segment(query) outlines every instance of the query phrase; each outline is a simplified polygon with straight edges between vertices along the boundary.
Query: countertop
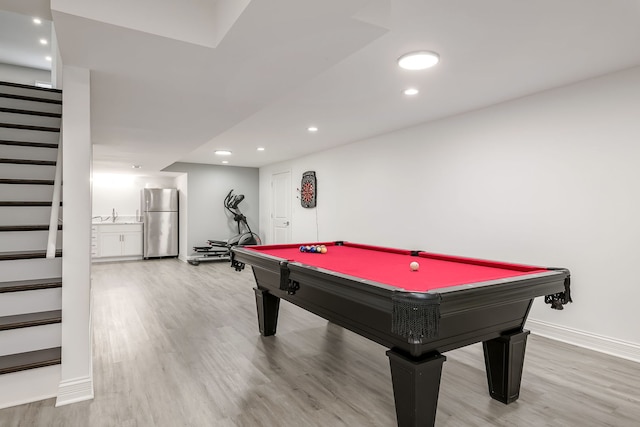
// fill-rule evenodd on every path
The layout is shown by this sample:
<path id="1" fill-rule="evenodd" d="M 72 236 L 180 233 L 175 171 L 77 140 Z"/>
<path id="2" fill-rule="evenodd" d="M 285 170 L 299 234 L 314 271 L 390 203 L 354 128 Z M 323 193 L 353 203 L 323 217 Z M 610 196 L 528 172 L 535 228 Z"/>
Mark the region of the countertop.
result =
<path id="1" fill-rule="evenodd" d="M 129 216 L 122 215 L 117 217 L 115 222 L 113 221 L 111 216 L 97 216 L 92 218 L 92 225 L 115 225 L 136 224 L 142 224 L 144 223 L 135 219 L 137 218 L 133 215 Z"/>

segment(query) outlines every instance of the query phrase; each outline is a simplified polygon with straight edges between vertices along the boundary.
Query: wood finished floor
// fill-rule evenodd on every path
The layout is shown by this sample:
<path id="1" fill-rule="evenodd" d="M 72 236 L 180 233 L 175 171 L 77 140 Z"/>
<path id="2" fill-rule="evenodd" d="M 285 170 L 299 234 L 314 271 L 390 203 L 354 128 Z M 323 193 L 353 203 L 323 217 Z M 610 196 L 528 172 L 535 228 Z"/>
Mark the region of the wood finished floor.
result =
<path id="1" fill-rule="evenodd" d="M 234 426 L 396 426 L 388 362 L 384 348 L 283 301 L 276 337 L 261 338 L 257 330 L 252 271 L 235 272 L 225 263 L 204 263 L 195 267 L 173 259 L 93 265 L 94 382 L 95 400 L 54 408 L 55 399 L 0 410 L 0 427 L 201 426 L 229 427 Z M 506 406 L 489 398 L 480 344 L 446 353 L 436 420 L 436 426 L 640 426 L 640 364 L 630 362 L 532 335 L 529 339 L 519 401 Z"/>

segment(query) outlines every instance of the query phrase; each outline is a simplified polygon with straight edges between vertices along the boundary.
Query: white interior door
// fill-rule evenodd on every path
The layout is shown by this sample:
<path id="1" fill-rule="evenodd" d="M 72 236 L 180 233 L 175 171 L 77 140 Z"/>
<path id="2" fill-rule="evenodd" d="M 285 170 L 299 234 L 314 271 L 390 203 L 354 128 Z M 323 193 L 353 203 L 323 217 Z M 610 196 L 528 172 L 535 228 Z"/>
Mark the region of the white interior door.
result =
<path id="1" fill-rule="evenodd" d="M 272 200 L 271 229 L 272 243 L 291 243 L 291 174 L 288 170 L 287 172 L 276 173 L 272 175 Z"/>

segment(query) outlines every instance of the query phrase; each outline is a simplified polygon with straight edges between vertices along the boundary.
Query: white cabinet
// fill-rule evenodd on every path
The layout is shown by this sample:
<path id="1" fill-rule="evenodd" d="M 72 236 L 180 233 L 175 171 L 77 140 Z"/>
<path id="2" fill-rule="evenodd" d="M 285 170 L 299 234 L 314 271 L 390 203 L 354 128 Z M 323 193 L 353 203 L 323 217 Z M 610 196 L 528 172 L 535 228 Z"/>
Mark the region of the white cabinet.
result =
<path id="1" fill-rule="evenodd" d="M 142 237 L 142 224 L 119 224 L 100 224 L 96 226 L 97 249 L 95 257 L 103 258 L 112 257 L 141 257 L 143 252 L 142 247 L 143 242 Z"/>

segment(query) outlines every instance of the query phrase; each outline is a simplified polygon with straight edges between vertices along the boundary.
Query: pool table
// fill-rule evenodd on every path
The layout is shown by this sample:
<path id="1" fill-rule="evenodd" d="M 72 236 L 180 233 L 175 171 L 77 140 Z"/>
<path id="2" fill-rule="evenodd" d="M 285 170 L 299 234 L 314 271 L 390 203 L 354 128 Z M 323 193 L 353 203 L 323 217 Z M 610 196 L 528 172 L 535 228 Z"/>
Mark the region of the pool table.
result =
<path id="1" fill-rule="evenodd" d="M 263 336 L 275 335 L 280 299 L 288 301 L 388 348 L 398 426 L 429 426 L 434 424 L 444 352 L 482 341 L 490 396 L 506 404 L 518 399 L 528 331 L 523 328 L 534 298 L 543 296 L 557 308 L 570 301 L 569 270 L 561 268 L 547 268 L 337 241 L 331 242 L 233 247 L 231 265 L 238 271 L 251 264 L 256 283 L 255 292 L 259 330 Z M 326 245 L 327 253 L 300 252 L 300 246 Z M 419 264 L 418 270 L 412 270 L 409 265 L 414 261 Z"/>

